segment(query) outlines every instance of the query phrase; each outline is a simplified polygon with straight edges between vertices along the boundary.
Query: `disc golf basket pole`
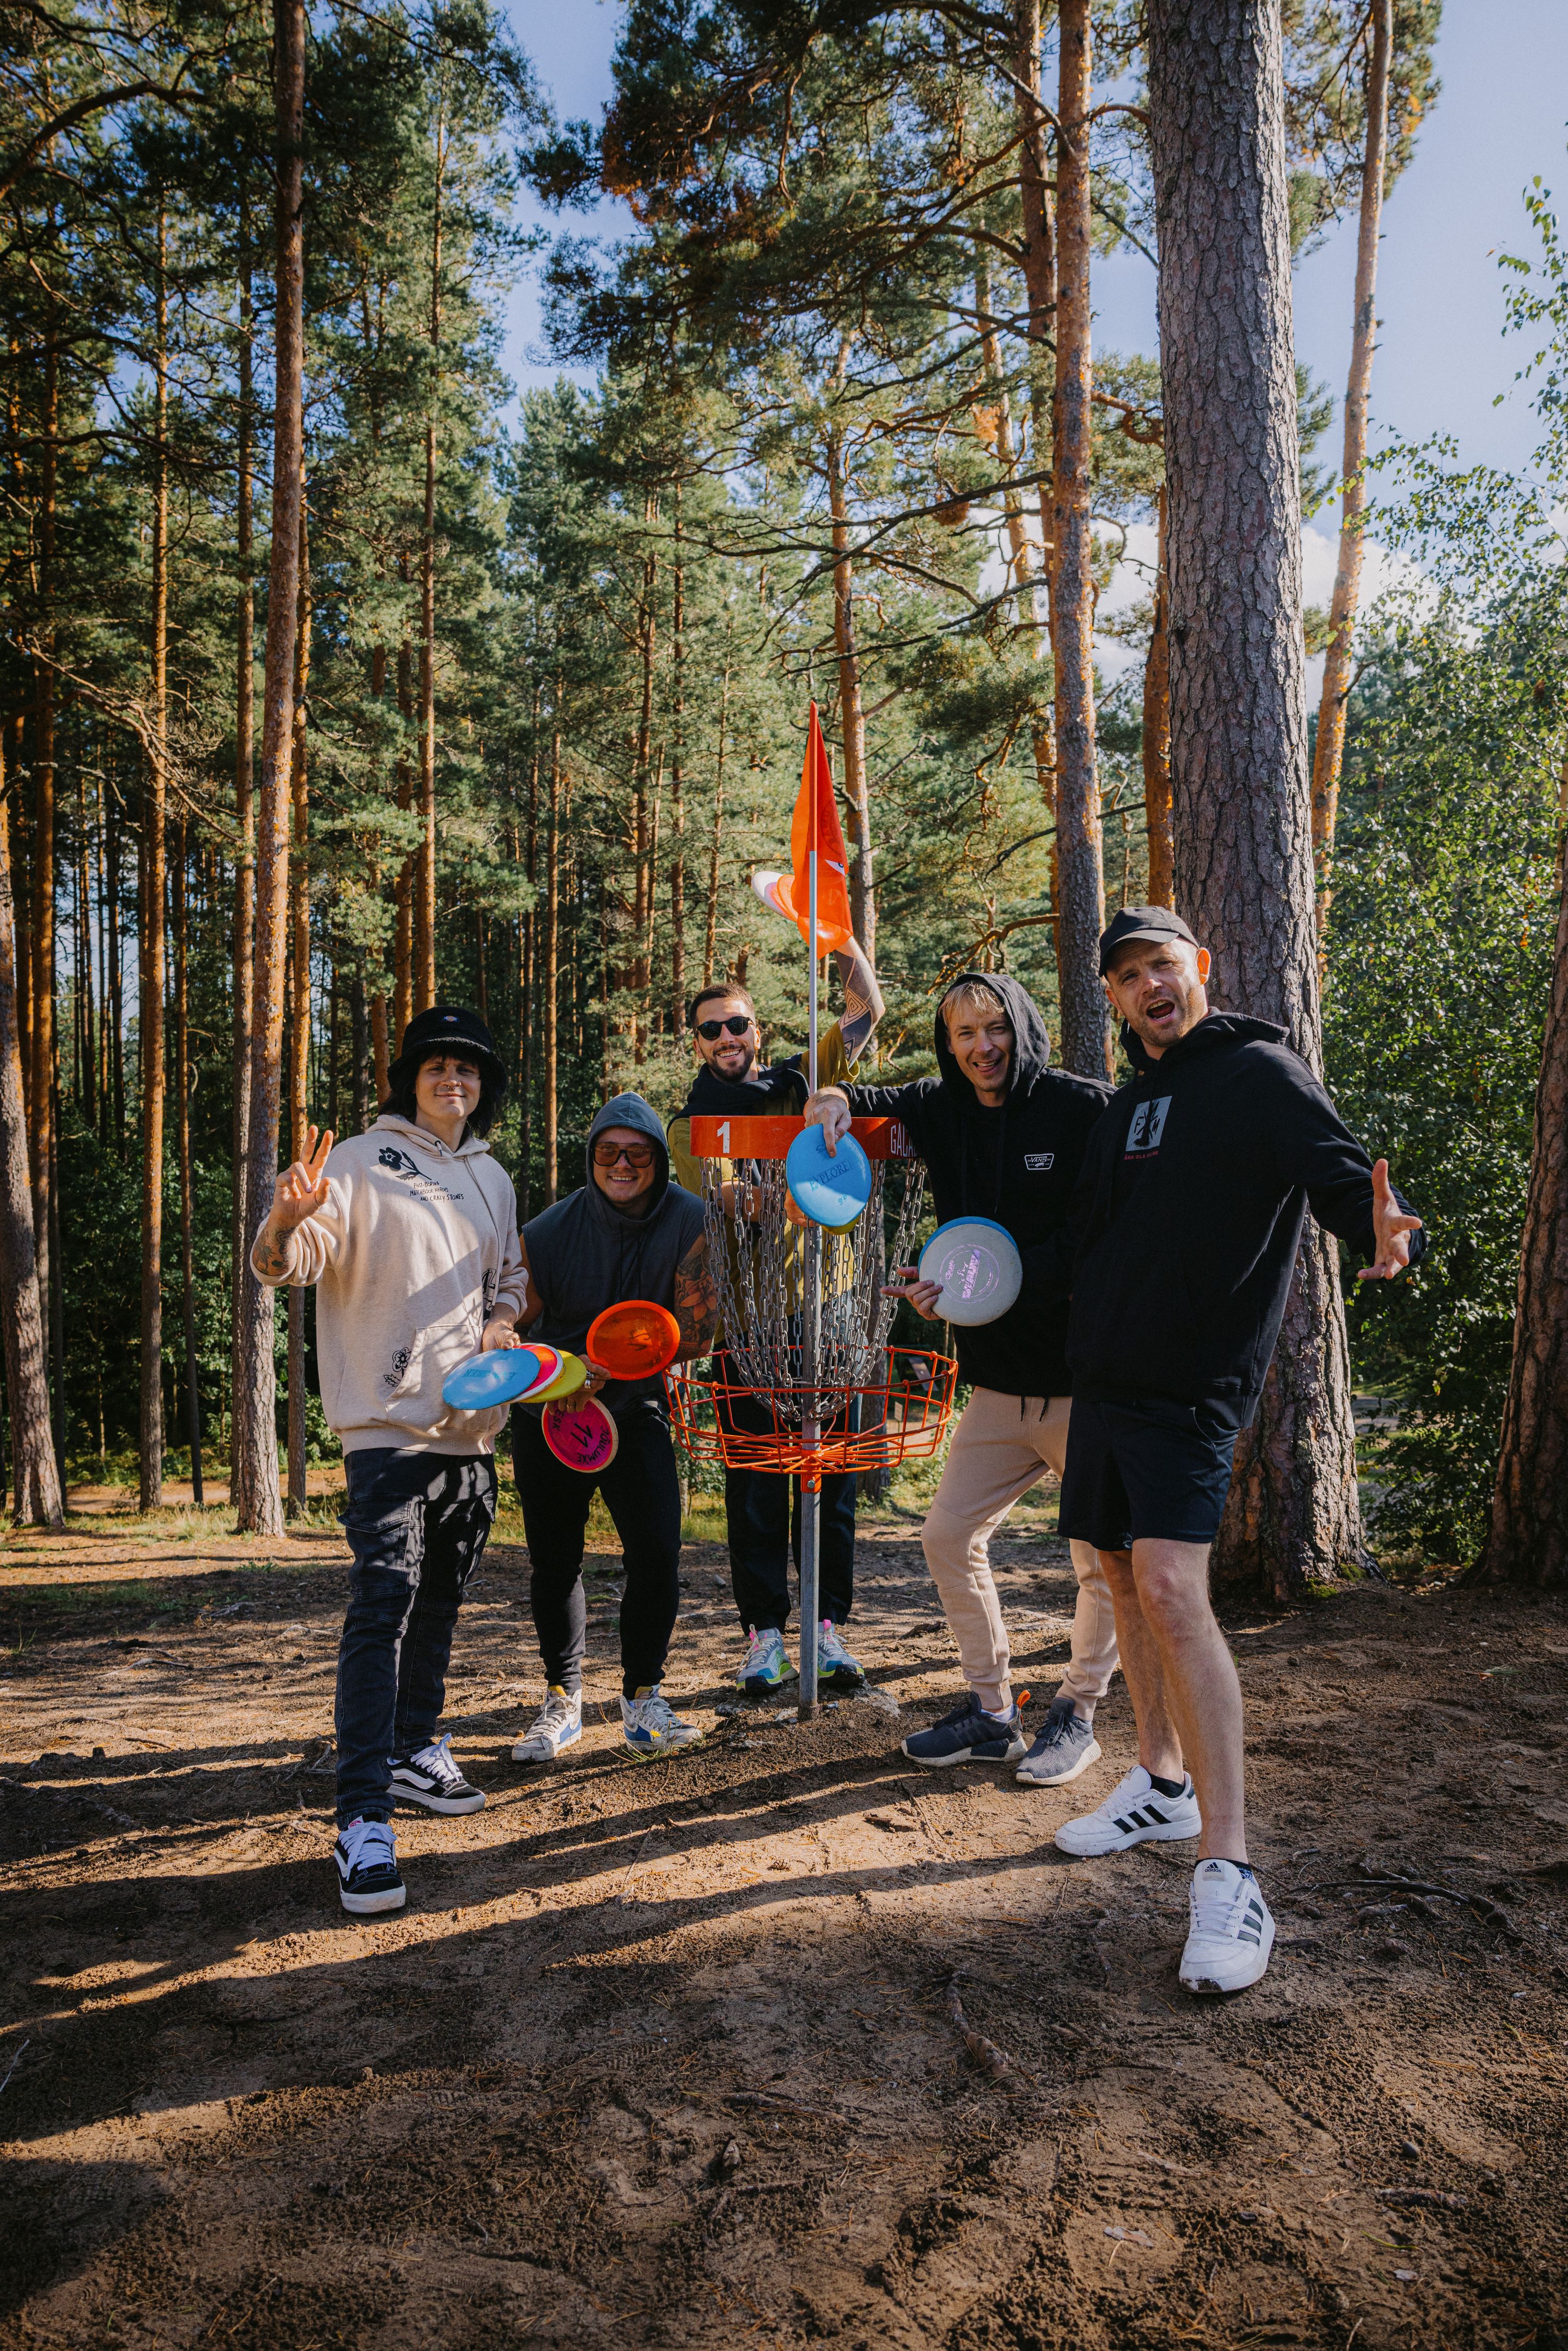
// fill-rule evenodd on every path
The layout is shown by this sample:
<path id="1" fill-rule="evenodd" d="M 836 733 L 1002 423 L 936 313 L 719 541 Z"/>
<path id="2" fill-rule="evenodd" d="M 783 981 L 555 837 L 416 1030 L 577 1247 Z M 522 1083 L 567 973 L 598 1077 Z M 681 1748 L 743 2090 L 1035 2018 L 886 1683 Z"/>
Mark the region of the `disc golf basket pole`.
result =
<path id="1" fill-rule="evenodd" d="M 818 1713 L 818 1663 L 821 1505 L 821 1471 L 815 1468 L 801 1473 L 800 1519 L 799 1719 L 809 1720 Z M 816 1406 L 821 1342 L 821 1227 L 812 1224 L 806 1231 L 803 1311 L 806 1379 L 809 1406 Z M 819 1004 L 818 855 L 814 841 L 809 853 L 809 904 L 808 1071 L 809 1091 L 814 1094 L 818 1084 Z M 821 1447 L 821 1413 L 810 1408 L 802 1421 L 802 1441 L 809 1454 Z"/>

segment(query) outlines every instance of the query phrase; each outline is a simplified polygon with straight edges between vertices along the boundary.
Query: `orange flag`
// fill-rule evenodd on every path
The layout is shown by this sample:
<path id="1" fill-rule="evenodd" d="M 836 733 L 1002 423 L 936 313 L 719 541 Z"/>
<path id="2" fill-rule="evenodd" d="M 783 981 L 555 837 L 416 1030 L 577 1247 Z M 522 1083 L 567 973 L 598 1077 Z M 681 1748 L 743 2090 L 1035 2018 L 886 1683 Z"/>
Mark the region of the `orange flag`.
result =
<path id="1" fill-rule="evenodd" d="M 757 872 L 753 883 L 758 895 L 798 926 L 810 945 L 810 857 L 814 849 L 818 859 L 818 946 L 820 955 L 844 947 L 853 936 L 847 885 L 847 852 L 839 817 L 826 747 L 814 700 L 810 706 L 810 721 L 801 782 L 792 820 L 791 836 L 792 874 Z"/>

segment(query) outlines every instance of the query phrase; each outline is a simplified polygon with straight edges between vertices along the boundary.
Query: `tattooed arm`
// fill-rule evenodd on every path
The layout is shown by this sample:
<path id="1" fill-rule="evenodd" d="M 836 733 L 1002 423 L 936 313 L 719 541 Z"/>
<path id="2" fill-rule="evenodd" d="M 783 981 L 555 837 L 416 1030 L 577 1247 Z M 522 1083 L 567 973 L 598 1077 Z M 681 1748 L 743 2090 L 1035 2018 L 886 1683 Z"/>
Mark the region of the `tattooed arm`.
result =
<path id="1" fill-rule="evenodd" d="M 706 1233 L 698 1236 L 676 1269 L 674 1288 L 674 1310 L 681 1332 L 681 1360 L 692 1360 L 709 1353 L 717 1326 L 718 1310 L 716 1285 L 709 1259 Z"/>
<path id="2" fill-rule="evenodd" d="M 836 961 L 844 993 L 845 1009 L 840 1027 L 846 1055 L 852 1067 L 857 1062 L 874 1032 L 885 1008 L 874 971 L 857 942 L 852 939 L 848 946 L 837 953 Z"/>
<path id="3" fill-rule="evenodd" d="M 314 1280 L 321 1269 L 319 1263 L 313 1273 L 300 1270 L 311 1254 L 295 1246 L 298 1229 L 329 1205 L 330 1187 L 325 1166 L 334 1138 L 330 1130 L 323 1133 L 312 1124 L 308 1130 L 304 1156 L 291 1164 L 277 1179 L 271 1209 L 252 1247 L 251 1267 L 264 1284 L 273 1287 L 297 1280 Z"/>

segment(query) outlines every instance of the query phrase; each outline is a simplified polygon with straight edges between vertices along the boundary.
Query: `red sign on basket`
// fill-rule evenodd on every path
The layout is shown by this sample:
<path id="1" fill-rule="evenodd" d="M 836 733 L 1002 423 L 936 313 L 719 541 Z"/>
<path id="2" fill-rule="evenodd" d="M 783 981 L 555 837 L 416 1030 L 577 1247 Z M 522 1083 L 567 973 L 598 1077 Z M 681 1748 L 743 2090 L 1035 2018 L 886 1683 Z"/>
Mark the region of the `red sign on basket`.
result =
<path id="1" fill-rule="evenodd" d="M 699 1159 L 731 1158 L 781 1161 L 806 1123 L 802 1117 L 692 1115 L 690 1125 L 692 1152 Z M 851 1132 L 871 1160 L 912 1159 L 918 1156 L 901 1122 L 889 1118 L 852 1119 Z"/>

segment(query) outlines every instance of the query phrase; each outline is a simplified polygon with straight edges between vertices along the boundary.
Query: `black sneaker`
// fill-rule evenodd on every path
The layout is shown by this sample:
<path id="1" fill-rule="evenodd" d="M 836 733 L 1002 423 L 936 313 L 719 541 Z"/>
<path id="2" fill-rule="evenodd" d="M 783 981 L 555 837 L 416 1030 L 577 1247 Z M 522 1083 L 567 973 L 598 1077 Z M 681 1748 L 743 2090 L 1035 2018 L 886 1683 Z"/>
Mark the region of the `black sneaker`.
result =
<path id="1" fill-rule="evenodd" d="M 361 1818 L 341 1828 L 333 1852 L 340 1878 L 340 1894 L 342 1908 L 352 1916 L 371 1915 L 402 1908 L 407 1894 L 396 1863 L 394 1834 L 390 1823 Z"/>
<path id="2" fill-rule="evenodd" d="M 1015 1702 L 1006 1720 L 981 1710 L 972 1692 L 951 1712 L 925 1730 L 912 1734 L 902 1742 L 902 1751 L 908 1759 L 935 1769 L 971 1761 L 999 1764 L 1017 1761 L 1024 1754 L 1026 1743 L 1021 1734 L 1021 1713 Z"/>
<path id="3" fill-rule="evenodd" d="M 476 1812 L 486 1804 L 486 1794 L 467 1782 L 452 1756 L 449 1738 L 444 1736 L 409 1756 L 392 1757 L 391 1764 L 392 1792 L 400 1799 L 440 1814 L 462 1814 Z"/>
<path id="4" fill-rule="evenodd" d="M 1071 1699 L 1053 1701 L 1038 1736 L 1014 1777 L 1021 1783 L 1033 1786 L 1061 1786 L 1074 1780 L 1102 1755 L 1091 1725 L 1078 1716 Z"/>

